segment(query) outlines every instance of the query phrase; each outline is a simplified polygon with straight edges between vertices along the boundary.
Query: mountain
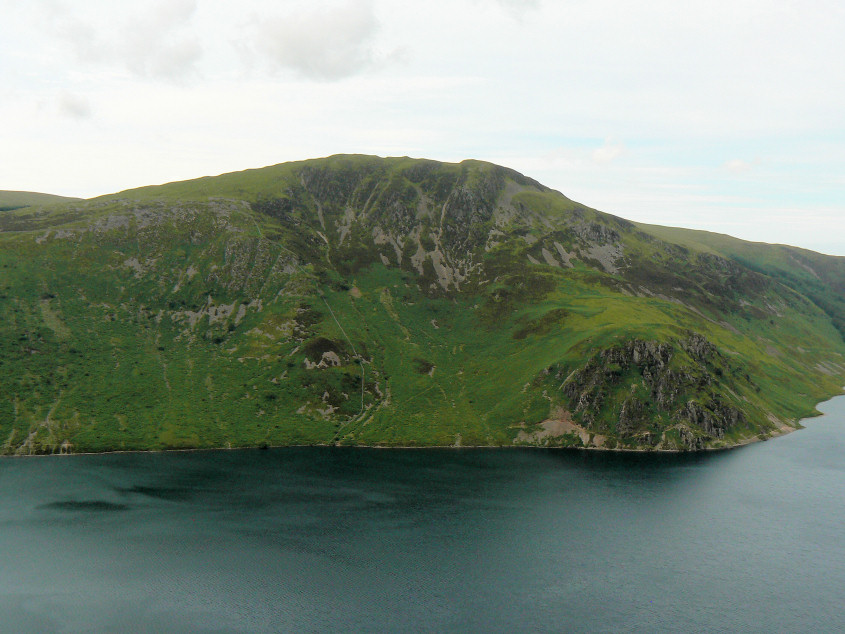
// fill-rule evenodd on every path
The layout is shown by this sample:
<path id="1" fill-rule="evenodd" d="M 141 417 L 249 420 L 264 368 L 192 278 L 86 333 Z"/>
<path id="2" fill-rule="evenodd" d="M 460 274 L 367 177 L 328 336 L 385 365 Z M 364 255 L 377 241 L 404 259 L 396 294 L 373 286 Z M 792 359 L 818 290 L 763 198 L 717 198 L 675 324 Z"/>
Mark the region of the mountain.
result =
<path id="1" fill-rule="evenodd" d="M 34 192 L 18 191 L 4 191 L 0 190 L 0 212 L 32 206 L 47 205 L 64 202 L 77 201 L 79 198 L 74 198 Z"/>
<path id="2" fill-rule="evenodd" d="M 0 436 L 5 453 L 23 453 L 309 444 L 409 446 L 526 445 L 672 450 L 728 447 L 790 431 L 822 400 L 839 393 L 845 379 L 845 260 L 789 247 L 749 243 L 716 234 L 640 225 L 586 207 L 514 171 L 479 161 L 450 164 L 424 160 L 343 155 L 122 192 L 100 198 L 6 211 L 0 215 Z"/>

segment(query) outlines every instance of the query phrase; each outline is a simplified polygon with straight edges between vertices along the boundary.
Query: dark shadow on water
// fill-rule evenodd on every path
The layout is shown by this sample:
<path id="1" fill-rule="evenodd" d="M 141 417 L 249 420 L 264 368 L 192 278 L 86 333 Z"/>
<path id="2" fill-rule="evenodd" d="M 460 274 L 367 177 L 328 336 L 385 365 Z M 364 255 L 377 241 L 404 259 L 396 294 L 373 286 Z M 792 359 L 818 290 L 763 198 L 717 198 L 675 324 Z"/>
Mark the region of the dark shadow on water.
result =
<path id="1" fill-rule="evenodd" d="M 534 481 L 540 474 L 572 474 L 580 479 L 607 478 L 621 475 L 625 479 L 655 479 L 680 482 L 695 474 L 738 459 L 745 448 L 714 452 L 664 453 L 502 448 L 456 449 L 379 449 L 340 447 L 302 447 L 261 450 L 222 450 L 183 455 L 157 455 L 148 461 L 142 456 L 132 457 L 134 482 L 116 486 L 112 489 L 121 494 L 136 494 L 167 501 L 206 501 L 210 499 L 225 500 L 229 507 L 252 507 L 281 502 L 314 502 L 335 503 L 356 497 L 360 489 L 382 491 L 392 496 L 408 489 L 416 496 L 439 492 L 448 493 L 459 489 L 465 492 L 495 489 L 500 485 Z"/>
<path id="2" fill-rule="evenodd" d="M 356 521 L 344 518 L 377 518 L 402 524 L 426 522 L 431 514 L 444 516 L 469 507 L 493 510 L 512 506 L 556 490 L 571 490 L 574 486 L 623 487 L 632 481 L 643 482 L 662 494 L 680 490 L 688 483 L 701 484 L 715 468 L 740 459 L 744 449 L 699 453 L 648 453 L 544 449 L 483 448 L 447 449 L 377 449 L 342 447 L 305 447 L 262 450 L 226 450 L 188 453 L 85 456 L 60 462 L 68 488 L 78 479 L 95 477 L 103 483 L 102 493 L 89 490 L 87 496 L 105 499 L 73 499 L 45 504 L 38 509 L 70 513 L 100 514 L 128 510 L 136 505 L 148 510 L 163 502 L 170 513 L 176 506 L 198 510 L 216 518 L 264 517 L 269 525 L 289 534 L 295 525 L 331 525 L 341 528 Z M 105 501 L 117 494 L 120 503 Z M 68 498 L 80 495 L 68 489 Z M 259 522 L 258 530 L 269 528 Z M 75 466 L 79 472 L 71 478 Z"/>
<path id="3" fill-rule="evenodd" d="M 99 500 L 71 500 L 73 501 L 55 502 L 46 504 L 36 507 L 41 510 L 54 510 L 74 512 L 112 512 L 129 510 L 130 506 L 123 504 L 115 503 Z"/>
<path id="4" fill-rule="evenodd" d="M 610 470 L 622 469 L 627 470 L 643 470 L 697 467 L 712 465 L 725 460 L 729 460 L 743 451 L 746 447 L 738 447 L 728 450 L 689 452 L 656 452 L 569 450 L 535 450 L 544 453 L 563 465 L 577 467 L 581 469 Z"/>
<path id="5" fill-rule="evenodd" d="M 191 498 L 189 493 L 185 488 L 158 486 L 149 486 L 135 485 L 130 487 L 114 487 L 115 491 L 122 494 L 136 494 L 160 500 L 171 501 L 183 501 Z"/>

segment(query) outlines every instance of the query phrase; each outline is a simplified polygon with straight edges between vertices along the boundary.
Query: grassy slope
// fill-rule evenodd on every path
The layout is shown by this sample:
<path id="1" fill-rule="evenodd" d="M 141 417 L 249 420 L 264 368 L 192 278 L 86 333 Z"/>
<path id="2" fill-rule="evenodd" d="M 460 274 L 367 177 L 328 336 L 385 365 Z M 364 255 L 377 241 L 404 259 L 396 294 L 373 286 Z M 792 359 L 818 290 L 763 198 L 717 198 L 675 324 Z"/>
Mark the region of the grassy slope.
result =
<path id="1" fill-rule="evenodd" d="M 811 413 L 816 402 L 838 391 L 845 373 L 845 347 L 829 313 L 771 278 L 741 270 L 724 273 L 705 256 L 717 246 L 607 218 L 513 173 L 475 162 L 452 165 L 353 156 L 291 164 L 139 190 L 43 210 L 10 211 L 0 222 L 0 321 L 0 441 L 8 452 L 316 443 L 415 444 L 512 444 L 521 432 L 542 431 L 541 423 L 559 408 L 572 409 L 577 422 L 585 421 L 561 386 L 597 352 L 633 340 L 678 342 L 692 332 L 702 333 L 723 355 L 706 368 L 678 348 L 670 364 L 700 379 L 711 370 L 714 382 L 690 396 L 705 399 L 720 393 L 747 417 L 709 445 L 729 444 L 777 430 L 770 416 L 786 422 Z M 401 260 L 391 245 L 373 243 L 372 226 L 397 228 L 408 220 L 397 208 L 417 208 L 418 244 L 441 240 L 470 246 L 479 225 L 487 243 L 474 250 L 477 269 L 458 287 L 438 285 L 430 256 L 422 263 L 422 274 L 409 262 L 412 249 Z M 629 266 L 610 273 L 583 253 L 571 269 L 539 264 L 555 240 L 574 252 L 577 232 L 597 222 L 616 231 Z M 475 218 L 457 226 L 422 199 L 453 196 L 458 180 L 477 200 L 489 195 L 509 211 L 502 220 Z M 589 433 L 618 436 L 616 418 L 627 394 L 636 392 L 648 401 L 635 368 L 629 367 L 598 389 L 606 391 Z M 648 421 L 617 443 L 636 447 L 649 432 L 665 447 L 680 446 L 674 413 L 649 406 Z M 581 444 L 572 434 L 552 439 L 555 444 Z M 456 215 L 484 205 L 453 205 Z M 352 207 L 361 223 L 344 224 Z M 493 224 L 502 235 L 489 241 Z"/>
<path id="2" fill-rule="evenodd" d="M 824 255 L 796 247 L 744 241 L 727 235 L 695 230 L 647 225 L 639 225 L 645 230 L 664 239 L 697 249 L 710 251 L 731 258 L 752 269 L 774 278 L 808 297 L 828 314 L 839 331 L 845 336 L 845 257 Z"/>
<path id="3" fill-rule="evenodd" d="M 4 211 L 32 206 L 49 205 L 79 200 L 76 198 L 33 192 L 15 191 L 0 191 L 0 211 Z"/>

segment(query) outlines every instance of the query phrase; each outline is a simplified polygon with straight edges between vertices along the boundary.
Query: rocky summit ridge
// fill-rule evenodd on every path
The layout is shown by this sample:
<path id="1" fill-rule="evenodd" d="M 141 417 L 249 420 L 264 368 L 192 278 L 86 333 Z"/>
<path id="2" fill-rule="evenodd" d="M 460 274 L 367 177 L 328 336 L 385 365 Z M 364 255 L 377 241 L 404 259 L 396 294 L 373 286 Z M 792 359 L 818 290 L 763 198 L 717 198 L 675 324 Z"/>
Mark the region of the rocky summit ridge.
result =
<path id="1" fill-rule="evenodd" d="M 734 446 L 794 429 L 819 401 L 841 392 L 845 373 L 845 259 L 780 245 L 765 245 L 698 231 L 641 225 L 586 207 L 514 171 L 477 160 L 453 164 L 417 159 L 343 155 L 139 189 L 88 200 L 39 200 L 0 212 L 0 440 L 8 454 L 307 444 L 394 446 L 560 446 L 649 450 L 693 450 Z"/>

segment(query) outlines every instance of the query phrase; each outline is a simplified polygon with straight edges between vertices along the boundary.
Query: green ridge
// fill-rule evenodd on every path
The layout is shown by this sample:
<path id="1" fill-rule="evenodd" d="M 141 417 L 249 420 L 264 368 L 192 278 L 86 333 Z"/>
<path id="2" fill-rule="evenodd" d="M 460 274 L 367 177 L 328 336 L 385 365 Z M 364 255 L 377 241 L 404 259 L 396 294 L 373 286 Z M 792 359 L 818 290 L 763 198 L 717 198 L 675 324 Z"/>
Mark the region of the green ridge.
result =
<path id="1" fill-rule="evenodd" d="M 403 158 L 337 156 L 134 190 L 89 200 L 5 211 L 0 217 L 0 442 L 6 454 L 333 443 L 393 446 L 528 445 L 680 450 L 731 446 L 788 431 L 821 400 L 841 392 L 845 371 L 843 332 L 845 260 L 782 246 L 757 245 L 714 234 L 640 225 L 587 208 L 511 170 L 478 161 L 449 164 Z"/>
<path id="2" fill-rule="evenodd" d="M 66 202 L 76 201 L 81 199 L 34 192 L 16 191 L 0 191 L 0 212 L 27 207 L 49 205 Z"/>

